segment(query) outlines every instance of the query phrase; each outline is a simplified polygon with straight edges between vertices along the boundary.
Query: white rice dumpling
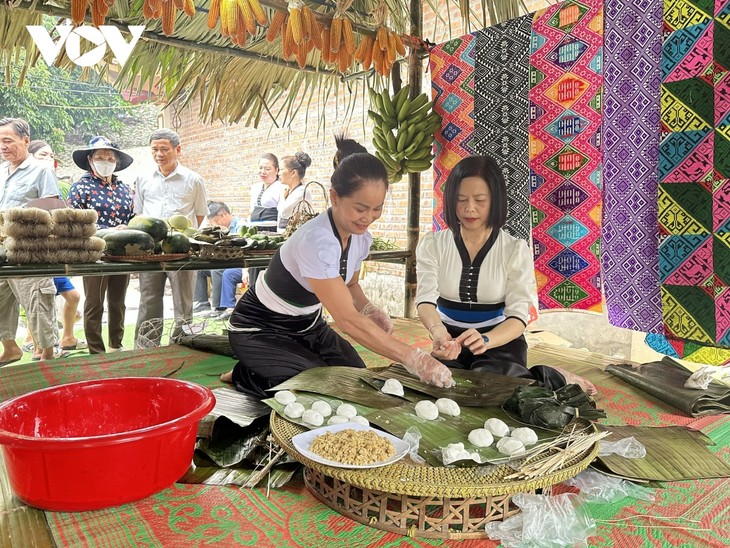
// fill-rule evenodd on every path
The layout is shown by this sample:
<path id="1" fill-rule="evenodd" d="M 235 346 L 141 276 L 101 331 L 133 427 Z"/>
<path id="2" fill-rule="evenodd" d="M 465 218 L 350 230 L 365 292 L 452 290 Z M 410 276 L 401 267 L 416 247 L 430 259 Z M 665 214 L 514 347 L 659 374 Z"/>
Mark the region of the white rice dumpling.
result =
<path id="1" fill-rule="evenodd" d="M 399 380 L 395 379 L 387 379 L 381 389 L 381 392 L 398 396 L 404 396 L 404 390 L 403 386 Z"/>
<path id="2" fill-rule="evenodd" d="M 344 424 L 350 421 L 345 417 L 338 415 L 334 415 L 328 419 L 327 424 L 328 425 Z"/>
<path id="3" fill-rule="evenodd" d="M 493 435 L 489 430 L 482 428 L 478 428 L 470 431 L 468 435 L 468 441 L 472 444 L 477 447 L 487 447 L 491 446 L 494 441 Z"/>
<path id="4" fill-rule="evenodd" d="M 422 400 L 415 405 L 415 410 L 418 417 L 427 420 L 436 420 L 439 415 L 439 410 L 435 403 L 429 400 Z"/>
<path id="5" fill-rule="evenodd" d="M 442 462 L 446 465 L 456 461 L 471 459 L 471 455 L 469 451 L 466 450 L 463 443 L 451 443 L 444 447 L 441 448 L 442 454 Z"/>
<path id="6" fill-rule="evenodd" d="M 518 439 L 526 446 L 530 445 L 534 445 L 538 441 L 538 437 L 536 433 L 533 429 L 526 427 L 521 427 L 513 430 L 510 435 L 512 437 Z"/>
<path id="7" fill-rule="evenodd" d="M 498 441 L 496 447 L 498 451 L 502 454 L 509 456 L 513 456 L 518 455 L 525 452 L 525 447 L 523 443 L 519 439 L 507 436 Z"/>
<path id="8" fill-rule="evenodd" d="M 322 414 L 312 409 L 309 409 L 304 411 L 301 418 L 307 424 L 314 426 L 320 426 L 324 423 L 324 418 Z"/>
<path id="9" fill-rule="evenodd" d="M 296 395 L 290 391 L 286 390 L 280 390 L 275 393 L 274 397 L 277 402 L 285 406 L 296 401 Z"/>
<path id="10" fill-rule="evenodd" d="M 344 403 L 339 405 L 337 409 L 336 414 L 347 418 L 348 420 L 352 418 L 357 415 L 357 411 L 355 407 L 350 404 Z"/>
<path id="11" fill-rule="evenodd" d="M 284 409 L 284 413 L 287 417 L 292 418 L 301 418 L 305 410 L 304 406 L 300 403 L 296 402 L 293 402 L 286 405 Z"/>
<path id="12" fill-rule="evenodd" d="M 324 417 L 329 417 L 332 413 L 332 409 L 329 403 L 323 400 L 319 400 L 312 403 L 311 409 L 320 413 Z"/>
<path id="13" fill-rule="evenodd" d="M 509 427 L 505 422 L 500 419 L 496 418 L 491 418 L 485 421 L 484 428 L 490 431 L 493 436 L 500 437 L 504 437 L 509 435 Z"/>
<path id="14" fill-rule="evenodd" d="M 440 398 L 436 400 L 435 404 L 441 414 L 453 416 L 460 416 L 460 408 L 457 402 L 449 398 Z"/>
<path id="15" fill-rule="evenodd" d="M 365 426 L 369 426 L 370 425 L 369 421 L 365 417 L 358 415 L 349 420 L 352 422 L 357 423 Z"/>

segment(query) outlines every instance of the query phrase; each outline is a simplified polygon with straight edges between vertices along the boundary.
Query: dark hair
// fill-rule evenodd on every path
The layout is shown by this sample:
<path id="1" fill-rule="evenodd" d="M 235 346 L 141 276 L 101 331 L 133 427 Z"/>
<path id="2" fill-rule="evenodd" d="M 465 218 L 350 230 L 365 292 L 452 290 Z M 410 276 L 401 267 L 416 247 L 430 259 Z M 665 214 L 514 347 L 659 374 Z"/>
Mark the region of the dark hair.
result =
<path id="1" fill-rule="evenodd" d="M 219 215 L 222 213 L 231 213 L 229 208 L 224 202 L 216 201 L 210 201 L 208 204 L 208 213 L 207 217 L 210 219 Z"/>
<path id="2" fill-rule="evenodd" d="M 291 170 L 296 171 L 300 179 L 303 179 L 306 173 L 306 169 L 311 165 L 312 161 L 309 155 L 303 152 L 296 152 L 294 156 L 287 156 L 281 159 L 282 161 L 287 168 Z"/>
<path id="3" fill-rule="evenodd" d="M 333 168 L 336 169 L 343 159 L 348 156 L 355 153 L 368 153 L 367 149 L 356 141 L 345 137 L 347 136 L 343 133 L 334 135 L 337 150 L 333 159 Z"/>
<path id="4" fill-rule="evenodd" d="M 278 170 L 279 168 L 279 161 L 276 155 L 275 155 L 271 153 L 265 153 L 259 158 L 261 159 L 265 159 L 271 162 L 274 167 Z"/>
<path id="5" fill-rule="evenodd" d="M 0 121 L 0 127 L 8 125 L 11 125 L 14 132 L 17 136 L 21 137 L 26 137 L 30 138 L 30 129 L 29 125 L 27 121 L 21 118 L 3 117 Z"/>
<path id="6" fill-rule="evenodd" d="M 176 147 L 180 145 L 180 138 L 178 134 L 174 131 L 166 128 L 162 128 L 152 132 L 149 138 L 150 145 L 154 140 L 168 140 L 173 147 Z"/>
<path id="7" fill-rule="evenodd" d="M 34 140 L 29 143 L 28 151 L 32 156 L 41 149 L 45 147 L 51 148 L 47 142 L 43 140 Z"/>
<path id="8" fill-rule="evenodd" d="M 343 159 L 335 170 L 331 178 L 331 183 L 332 187 L 339 197 L 346 197 L 351 195 L 355 192 L 367 181 L 381 181 L 384 183 L 387 191 L 388 185 L 388 178 L 386 169 L 382 162 L 374 156 L 368 153 L 355 153 L 349 155 Z"/>
<path id="9" fill-rule="evenodd" d="M 459 161 L 451 171 L 443 187 L 444 204 L 443 208 L 446 225 L 453 230 L 457 229 L 459 222 L 456 211 L 459 190 L 463 179 L 469 177 L 479 177 L 485 180 L 490 192 L 490 199 L 491 203 L 488 221 L 493 230 L 501 229 L 506 222 L 507 210 L 507 192 L 503 172 L 493 158 L 485 155 L 481 156 L 470 156 Z"/>

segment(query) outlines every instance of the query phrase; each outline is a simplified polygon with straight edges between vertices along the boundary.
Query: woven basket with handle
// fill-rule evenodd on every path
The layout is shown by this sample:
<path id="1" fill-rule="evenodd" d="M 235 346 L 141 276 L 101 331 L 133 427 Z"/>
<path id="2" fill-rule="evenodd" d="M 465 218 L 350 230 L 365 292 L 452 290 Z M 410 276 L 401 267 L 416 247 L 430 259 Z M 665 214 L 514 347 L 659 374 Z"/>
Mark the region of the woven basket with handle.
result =
<path id="1" fill-rule="evenodd" d="M 298 228 L 309 220 L 319 215 L 314 209 L 311 203 L 306 198 L 307 194 L 307 190 L 310 185 L 317 185 L 322 191 L 325 204 L 325 211 L 329 206 L 327 192 L 324 186 L 320 183 L 316 181 L 310 181 L 304 186 L 303 199 L 295 205 L 292 215 L 289 219 L 284 234 L 288 239 Z"/>

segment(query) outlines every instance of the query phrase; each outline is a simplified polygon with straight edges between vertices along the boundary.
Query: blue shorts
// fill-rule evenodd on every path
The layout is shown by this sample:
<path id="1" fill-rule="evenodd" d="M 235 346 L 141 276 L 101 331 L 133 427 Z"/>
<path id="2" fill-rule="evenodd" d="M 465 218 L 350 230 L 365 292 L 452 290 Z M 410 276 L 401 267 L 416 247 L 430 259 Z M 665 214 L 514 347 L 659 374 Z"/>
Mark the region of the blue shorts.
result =
<path id="1" fill-rule="evenodd" d="M 54 277 L 53 279 L 56 290 L 57 295 L 76 289 L 70 281 L 68 277 Z"/>

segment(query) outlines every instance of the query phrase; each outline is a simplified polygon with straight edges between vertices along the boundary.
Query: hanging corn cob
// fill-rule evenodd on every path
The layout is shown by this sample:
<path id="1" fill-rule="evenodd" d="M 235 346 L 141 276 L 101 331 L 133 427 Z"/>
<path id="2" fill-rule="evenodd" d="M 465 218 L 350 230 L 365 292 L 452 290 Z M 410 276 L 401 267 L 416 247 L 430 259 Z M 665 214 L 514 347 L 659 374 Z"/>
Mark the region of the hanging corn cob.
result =
<path id="1" fill-rule="evenodd" d="M 89 5 L 93 25 L 97 27 L 103 25 L 107 14 L 110 7 L 114 4 L 114 0 L 72 0 L 71 5 L 71 13 L 73 24 L 80 25 L 85 19 L 87 5 Z"/>
<path id="2" fill-rule="evenodd" d="M 261 5 L 260 0 L 211 0 L 207 22 L 208 28 L 214 29 L 219 18 L 221 22 L 221 35 L 230 37 L 232 42 L 240 46 L 245 45 L 247 35 L 256 35 L 258 25 L 264 26 L 268 23 L 268 19 Z M 173 0 L 158 0 L 156 1 L 169 2 Z M 187 3 L 194 0 L 182 0 Z"/>
<path id="3" fill-rule="evenodd" d="M 340 72 L 344 72 L 350 68 L 354 62 L 354 54 L 356 50 L 355 40 L 351 21 L 347 12 L 354 0 L 336 0 L 336 6 L 331 25 L 329 29 L 328 44 L 326 55 L 323 52 L 323 61 L 330 63 L 336 63 Z"/>
<path id="4" fill-rule="evenodd" d="M 287 9 L 289 14 L 284 14 L 283 20 L 279 24 L 279 29 L 274 28 L 274 20 L 267 34 L 267 39 L 270 43 L 275 39 L 280 30 L 282 37 L 282 48 L 284 60 L 295 57 L 300 68 L 305 68 L 308 54 L 315 48 L 321 49 L 321 27 L 314 14 L 301 0 L 289 0 Z"/>
<path id="5" fill-rule="evenodd" d="M 400 36 L 387 27 L 386 23 L 389 13 L 387 4 L 382 0 L 374 9 L 372 14 L 378 29 L 374 38 L 369 36 L 364 38 L 355 53 L 355 60 L 359 61 L 367 71 L 372 65 L 377 73 L 383 76 L 388 76 L 397 57 L 405 55 L 405 48 Z"/>

